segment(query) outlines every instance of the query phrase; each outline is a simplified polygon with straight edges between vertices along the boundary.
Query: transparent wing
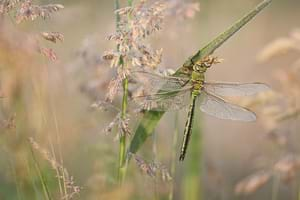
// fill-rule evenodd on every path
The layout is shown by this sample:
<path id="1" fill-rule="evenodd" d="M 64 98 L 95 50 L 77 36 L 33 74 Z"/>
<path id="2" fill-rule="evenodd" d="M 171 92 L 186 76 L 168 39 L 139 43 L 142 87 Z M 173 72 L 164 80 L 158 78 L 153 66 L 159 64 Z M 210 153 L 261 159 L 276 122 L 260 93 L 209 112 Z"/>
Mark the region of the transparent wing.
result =
<path id="1" fill-rule="evenodd" d="M 204 112 L 215 117 L 222 119 L 226 119 L 244 121 L 255 121 L 256 119 L 256 114 L 251 111 L 245 108 L 235 105 L 229 103 L 220 98 L 209 93 L 204 90 L 203 90 L 201 94 L 199 99 L 201 100 L 200 105 L 200 109 Z"/>
<path id="2" fill-rule="evenodd" d="M 145 90 L 149 92 L 154 93 L 158 91 L 165 91 L 165 92 L 173 90 L 177 90 L 185 86 L 186 86 L 189 81 L 189 79 L 187 78 L 171 76 L 165 76 L 160 74 L 147 71 L 142 70 L 144 71 L 132 71 L 131 73 L 131 77 L 136 81 L 142 86 L 143 86 Z"/>
<path id="3" fill-rule="evenodd" d="M 141 109 L 146 110 L 166 111 L 171 110 L 178 110 L 183 108 L 188 105 L 188 100 L 190 97 L 191 88 L 183 88 L 185 89 L 181 89 L 170 91 L 161 91 L 155 94 L 141 95 L 137 96 L 133 96 L 133 98 L 141 107 Z"/>
<path id="4" fill-rule="evenodd" d="M 222 96 L 244 96 L 253 95 L 257 93 L 265 91 L 270 90 L 269 86 L 265 85 L 267 84 L 259 83 L 230 83 L 208 82 L 210 83 L 205 83 L 204 86 L 205 90 L 210 93 L 215 94 Z"/>

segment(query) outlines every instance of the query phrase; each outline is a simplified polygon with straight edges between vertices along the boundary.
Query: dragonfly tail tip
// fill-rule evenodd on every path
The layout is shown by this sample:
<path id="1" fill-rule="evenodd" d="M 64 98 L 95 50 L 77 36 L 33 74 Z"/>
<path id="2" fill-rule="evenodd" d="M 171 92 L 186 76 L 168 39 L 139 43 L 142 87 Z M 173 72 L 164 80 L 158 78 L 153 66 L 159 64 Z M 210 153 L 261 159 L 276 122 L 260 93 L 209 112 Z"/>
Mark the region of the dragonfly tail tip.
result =
<path id="1" fill-rule="evenodd" d="M 179 160 L 180 161 L 184 161 L 185 156 L 184 155 L 180 155 Z"/>

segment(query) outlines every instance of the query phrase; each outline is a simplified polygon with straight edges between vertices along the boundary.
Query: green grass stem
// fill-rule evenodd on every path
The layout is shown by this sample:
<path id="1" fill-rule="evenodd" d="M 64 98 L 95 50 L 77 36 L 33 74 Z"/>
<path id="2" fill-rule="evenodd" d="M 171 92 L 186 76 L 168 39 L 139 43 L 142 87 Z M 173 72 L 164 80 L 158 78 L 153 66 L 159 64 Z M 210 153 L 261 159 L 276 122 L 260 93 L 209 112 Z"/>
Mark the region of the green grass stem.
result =
<path id="1" fill-rule="evenodd" d="M 33 150 L 30 145 L 30 149 L 31 153 L 35 168 L 37 172 L 43 189 L 44 195 L 46 200 L 52 200 L 46 181 L 46 180 L 41 170 L 38 162 L 34 154 Z"/>
<path id="2" fill-rule="evenodd" d="M 125 178 L 127 169 L 126 162 L 126 133 L 122 133 L 120 137 L 119 144 L 119 164 L 118 179 L 120 184 L 122 184 Z M 124 120 L 126 119 L 127 108 L 128 104 L 128 79 L 126 76 L 123 81 L 123 93 L 122 104 L 121 115 L 121 119 Z M 127 65 L 122 58 L 120 58 L 119 65 L 119 67 L 125 68 L 128 66 Z M 116 25 L 117 31 L 119 28 L 120 16 L 117 12 L 116 15 Z M 120 9 L 120 4 L 119 0 L 115 0 L 115 8 L 116 10 Z M 128 0 L 128 6 L 132 6 L 132 0 Z M 119 47 L 117 47 L 118 49 L 119 51 Z"/>
<path id="3" fill-rule="evenodd" d="M 175 128 L 173 136 L 172 147 L 171 164 L 170 172 L 173 179 L 171 185 L 168 197 L 169 200 L 173 200 L 174 196 L 175 186 L 176 166 L 176 164 L 178 160 L 177 155 L 178 145 L 179 127 L 178 125 L 179 119 L 178 111 L 175 115 Z"/>
<path id="4" fill-rule="evenodd" d="M 190 142 L 189 152 L 187 154 L 186 161 L 186 165 L 184 168 L 184 175 L 183 186 L 184 192 L 183 191 L 184 198 L 182 199 L 189 200 L 201 200 L 203 199 L 202 188 L 202 174 L 203 152 L 203 147 L 201 121 L 201 117 L 199 112 L 196 112 L 194 121 L 195 121 L 192 135 L 193 139 Z"/>

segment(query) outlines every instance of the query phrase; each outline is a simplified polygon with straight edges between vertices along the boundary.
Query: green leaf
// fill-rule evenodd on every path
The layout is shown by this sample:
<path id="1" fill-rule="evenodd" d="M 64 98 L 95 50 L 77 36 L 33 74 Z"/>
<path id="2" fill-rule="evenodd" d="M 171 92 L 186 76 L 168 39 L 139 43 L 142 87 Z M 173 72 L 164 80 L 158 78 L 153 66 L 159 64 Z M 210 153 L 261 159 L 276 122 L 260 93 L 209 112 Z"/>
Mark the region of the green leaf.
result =
<path id="1" fill-rule="evenodd" d="M 182 67 L 181 67 L 176 71 L 175 75 L 184 67 L 191 67 L 193 62 L 194 63 L 211 54 L 226 41 L 245 25 L 250 21 L 261 11 L 268 5 L 270 4 L 272 0 L 264 0 L 246 15 L 239 20 L 235 23 L 228 29 L 210 42 L 203 48 L 185 62 Z M 163 116 L 164 112 L 152 111 L 147 111 L 143 116 L 141 120 L 138 125 L 133 138 L 130 144 L 129 148 L 129 152 L 136 153 L 141 147 L 148 137 L 152 135 L 152 133 L 157 125 L 162 116 Z"/>

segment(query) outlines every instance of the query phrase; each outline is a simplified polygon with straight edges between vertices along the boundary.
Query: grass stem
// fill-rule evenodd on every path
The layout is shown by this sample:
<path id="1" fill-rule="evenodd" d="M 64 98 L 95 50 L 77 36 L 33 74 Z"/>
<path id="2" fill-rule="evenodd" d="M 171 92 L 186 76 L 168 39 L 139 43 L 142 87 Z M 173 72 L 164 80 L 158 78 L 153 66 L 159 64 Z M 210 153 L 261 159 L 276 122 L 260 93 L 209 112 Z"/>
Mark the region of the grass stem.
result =
<path id="1" fill-rule="evenodd" d="M 126 171 L 126 133 L 123 133 L 120 138 L 119 158 L 119 181 L 121 184 L 124 180 Z M 123 92 L 122 107 L 122 111 L 121 116 L 122 120 L 124 120 L 126 119 L 126 115 L 128 100 L 128 78 L 126 77 L 123 81 Z"/>
<path id="2" fill-rule="evenodd" d="M 120 184 L 122 184 L 125 178 L 126 172 L 126 133 L 122 133 L 120 137 L 119 146 L 119 164 L 118 179 Z M 126 120 L 127 107 L 128 103 L 128 79 L 126 76 L 123 81 L 123 96 L 122 101 L 121 118 L 122 120 Z M 127 66 L 123 59 L 122 60 L 122 56 L 119 61 L 119 67 L 126 68 Z M 116 25 L 117 31 L 119 28 L 120 16 L 117 12 L 116 14 Z M 120 4 L 119 0 L 116 0 L 115 3 L 115 10 L 117 10 L 120 8 Z M 132 0 L 128 0 L 128 6 L 131 6 L 132 4 Z M 117 47 L 118 49 L 119 51 L 119 47 Z"/>
<path id="3" fill-rule="evenodd" d="M 30 146 L 30 150 L 34 164 L 35 167 L 38 174 L 39 178 L 41 182 L 44 193 L 45 199 L 48 200 L 52 200 L 46 181 L 46 180 L 42 172 L 38 162 L 35 156 L 32 148 Z"/>
<path id="4" fill-rule="evenodd" d="M 278 198 L 279 191 L 280 187 L 280 179 L 281 179 L 280 175 L 275 175 L 274 179 L 273 180 L 272 187 L 271 200 L 277 200 Z"/>
<path id="5" fill-rule="evenodd" d="M 178 122 L 179 120 L 178 111 L 175 116 L 175 129 L 173 137 L 172 148 L 171 166 L 170 172 L 173 179 L 171 185 L 171 189 L 170 187 L 168 198 L 169 200 L 173 200 L 174 194 L 175 182 L 176 166 L 177 160 L 176 153 L 178 149 L 177 147 L 178 145 L 178 139 L 179 131 Z"/>
<path id="6" fill-rule="evenodd" d="M 190 142 L 189 148 L 189 152 L 187 154 L 185 170 L 183 184 L 184 194 L 184 199 L 193 200 L 201 200 L 203 199 L 202 188 L 202 176 L 203 154 L 203 147 L 202 134 L 203 134 L 202 130 L 201 115 L 200 113 L 196 113 L 194 117 L 195 117 L 195 121 L 194 125 L 192 138 Z"/>

